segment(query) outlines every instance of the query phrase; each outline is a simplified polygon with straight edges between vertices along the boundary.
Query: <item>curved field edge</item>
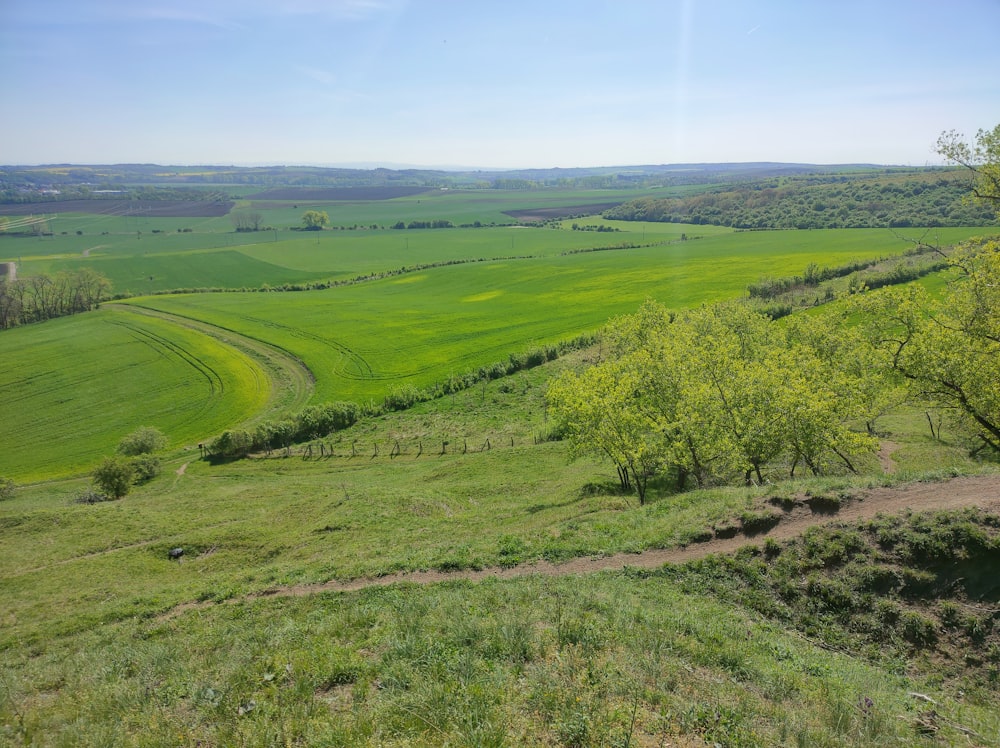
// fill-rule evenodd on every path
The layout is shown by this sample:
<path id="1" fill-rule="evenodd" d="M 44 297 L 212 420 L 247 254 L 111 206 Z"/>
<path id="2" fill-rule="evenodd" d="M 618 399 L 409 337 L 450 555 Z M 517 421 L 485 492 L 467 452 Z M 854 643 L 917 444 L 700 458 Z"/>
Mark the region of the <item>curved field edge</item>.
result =
<path id="1" fill-rule="evenodd" d="M 256 339 L 194 319 L 138 305 L 106 304 L 105 309 L 128 314 L 138 314 L 156 318 L 208 335 L 224 345 L 232 347 L 249 356 L 263 366 L 270 376 L 272 385 L 268 400 L 264 407 L 243 423 L 295 411 L 305 406 L 313 394 L 315 378 L 304 362 L 286 351 Z"/>
<path id="2" fill-rule="evenodd" d="M 120 438 L 141 425 L 152 425 L 164 431 L 173 449 L 195 443 L 262 410 L 272 397 L 272 375 L 252 357 L 230 344 L 165 319 L 106 309 L 5 332 L 0 341 L 0 357 L 6 362 L 0 375 L 0 398 L 4 403 L 4 427 L 0 437 L 0 472 L 20 484 L 85 473 L 103 456 L 113 453 Z"/>

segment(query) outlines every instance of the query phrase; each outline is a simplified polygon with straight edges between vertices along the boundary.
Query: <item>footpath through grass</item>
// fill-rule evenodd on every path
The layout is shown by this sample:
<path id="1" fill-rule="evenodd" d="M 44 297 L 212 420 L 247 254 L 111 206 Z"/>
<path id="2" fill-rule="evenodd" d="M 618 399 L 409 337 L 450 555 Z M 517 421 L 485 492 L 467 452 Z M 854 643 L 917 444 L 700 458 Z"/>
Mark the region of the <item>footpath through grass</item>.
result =
<path id="1" fill-rule="evenodd" d="M 0 736 L 15 744 L 185 744 L 474 745 L 495 744 L 632 745 L 701 740 L 728 745 L 890 745 L 927 740 L 928 703 L 907 694 L 919 692 L 937 700 L 935 741 L 958 745 L 967 736 L 953 725 L 975 731 L 979 745 L 996 745 L 998 697 L 988 686 L 974 692 L 916 669 L 908 676 L 896 662 L 867 661 L 860 650 L 829 651 L 816 645 L 813 632 L 769 615 L 759 587 L 752 585 L 738 606 L 710 564 L 687 575 L 624 571 L 579 577 L 393 587 L 295 598 L 244 597 L 280 585 L 378 575 L 396 570 L 472 568 L 684 544 L 742 515 L 761 511 L 765 498 L 804 490 L 837 494 L 859 484 L 845 476 L 759 489 L 721 488 L 675 495 L 658 488 L 645 508 L 615 490 L 610 466 L 588 460 L 569 462 L 562 442 L 535 444 L 534 435 L 546 429 L 542 395 L 551 370 L 577 364 L 592 351 L 362 424 L 329 441 L 337 457 L 277 457 L 224 464 L 173 461 L 160 477 L 120 501 L 84 506 L 71 501 L 82 482 L 25 487 L 0 507 L 0 593 L 5 602 L 0 647 Z M 919 433 L 893 433 L 900 464 L 926 441 Z M 937 466 L 966 465 L 945 442 L 937 445 Z M 873 461 L 860 485 L 888 480 Z M 738 569 L 752 583 L 757 556 Z M 185 610 L 185 604 L 208 600 L 229 603 Z M 179 562 L 167 556 L 176 546 L 185 549 Z"/>

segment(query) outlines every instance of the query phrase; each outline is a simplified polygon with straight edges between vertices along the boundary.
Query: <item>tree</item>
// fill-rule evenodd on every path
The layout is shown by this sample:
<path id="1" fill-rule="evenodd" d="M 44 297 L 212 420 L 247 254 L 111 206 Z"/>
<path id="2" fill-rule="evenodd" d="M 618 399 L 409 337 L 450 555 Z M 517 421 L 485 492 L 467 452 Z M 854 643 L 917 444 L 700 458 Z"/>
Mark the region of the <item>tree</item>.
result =
<path id="1" fill-rule="evenodd" d="M 127 495 L 133 483 L 135 471 L 132 461 L 122 456 L 107 457 L 94 471 L 92 475 L 95 485 L 104 493 L 114 499 L 119 499 Z"/>
<path id="2" fill-rule="evenodd" d="M 253 210 L 241 210 L 231 213 L 231 220 L 237 232 L 246 232 L 259 231 L 263 217 L 261 212 Z"/>
<path id="3" fill-rule="evenodd" d="M 163 433 L 157 428 L 148 426 L 142 426 L 123 438 L 118 444 L 117 451 L 120 455 L 135 456 L 153 453 L 163 449 L 167 445 L 167 440 Z"/>
<path id="4" fill-rule="evenodd" d="M 1000 124 L 990 130 L 978 130 L 974 144 L 970 146 L 962 135 L 954 130 L 943 132 L 936 143 L 936 152 L 951 162 L 958 164 L 968 169 L 972 178 L 971 192 L 976 199 L 988 202 L 1000 213 Z"/>
<path id="5" fill-rule="evenodd" d="M 0 501 L 9 499 L 13 497 L 15 489 L 15 482 L 11 479 L 0 476 Z"/>
<path id="6" fill-rule="evenodd" d="M 641 393 L 640 369 L 629 356 L 589 369 L 579 376 L 568 371 L 552 382 L 547 395 L 548 401 L 555 417 L 563 426 L 575 454 L 594 453 L 606 455 L 614 463 L 622 490 L 635 489 L 641 505 L 645 502 L 647 481 L 655 472 L 660 459 L 652 424 L 635 402 Z"/>
<path id="7" fill-rule="evenodd" d="M 307 210 L 302 217 L 302 222 L 305 230 L 320 230 L 325 226 L 329 224 L 329 216 L 325 211 Z"/>
<path id="8" fill-rule="evenodd" d="M 980 444 L 1000 453 L 1000 240 L 992 239 L 969 243 L 955 250 L 948 259 L 953 271 L 944 295 L 935 300 L 920 286 L 885 289 L 861 296 L 855 302 L 857 310 L 863 312 L 864 326 L 872 346 L 883 355 L 883 364 L 903 377 L 908 384 L 912 395 L 954 414 Z"/>
<path id="9" fill-rule="evenodd" d="M 746 483 L 766 481 L 765 471 L 782 461 L 793 471 L 801 463 L 819 475 L 838 462 L 854 472 L 853 456 L 874 451 L 876 440 L 850 427 L 866 411 L 868 400 L 856 407 L 854 394 L 877 385 L 859 365 L 841 371 L 837 355 L 850 338 L 837 342 L 838 329 L 830 323 L 813 322 L 799 326 L 780 325 L 742 304 L 723 304 L 692 310 L 674 318 L 659 304 L 647 301 L 636 315 L 615 319 L 605 332 L 610 358 L 578 375 L 568 372 L 554 382 L 547 394 L 550 408 L 576 454 L 591 452 L 607 455 L 615 465 L 623 488 L 634 488 L 644 504 L 648 480 L 656 473 L 672 475 L 679 490 L 691 476 L 702 486 L 709 479 L 729 480 L 739 474 Z"/>

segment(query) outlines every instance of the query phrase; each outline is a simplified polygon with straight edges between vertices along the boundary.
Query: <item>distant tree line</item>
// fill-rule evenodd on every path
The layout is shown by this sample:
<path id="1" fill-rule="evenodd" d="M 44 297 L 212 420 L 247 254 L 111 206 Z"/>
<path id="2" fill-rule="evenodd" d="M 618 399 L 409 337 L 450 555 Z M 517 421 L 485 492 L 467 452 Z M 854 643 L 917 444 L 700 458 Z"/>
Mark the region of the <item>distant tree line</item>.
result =
<path id="1" fill-rule="evenodd" d="M 48 188 L 44 189 L 31 186 L 0 183 L 0 203 L 9 204 L 29 203 L 87 199 L 100 200 L 129 200 L 150 202 L 167 200 L 174 201 L 218 201 L 227 202 L 229 197 L 220 192 L 184 187 L 173 187 L 146 185 L 137 186 L 105 183 L 97 185 L 87 184 L 59 184 L 57 189 Z"/>
<path id="2" fill-rule="evenodd" d="M 439 219 L 424 221 L 412 220 L 407 223 L 400 221 L 392 225 L 391 229 L 433 229 L 454 228 L 454 224 L 449 220 Z"/>
<path id="3" fill-rule="evenodd" d="M 969 201 L 967 184 L 953 174 L 946 172 L 921 178 L 833 176 L 767 180 L 686 197 L 666 198 L 638 198 L 605 211 L 602 215 L 607 219 L 723 225 L 743 229 L 792 229 L 967 226 L 996 225 L 996 216 L 989 206 Z"/>
<path id="4" fill-rule="evenodd" d="M 86 267 L 75 272 L 60 272 L 53 276 L 43 274 L 12 280 L 0 275 L 0 329 L 6 329 L 21 325 L 92 310 L 109 297 L 111 283 L 106 277 Z"/>

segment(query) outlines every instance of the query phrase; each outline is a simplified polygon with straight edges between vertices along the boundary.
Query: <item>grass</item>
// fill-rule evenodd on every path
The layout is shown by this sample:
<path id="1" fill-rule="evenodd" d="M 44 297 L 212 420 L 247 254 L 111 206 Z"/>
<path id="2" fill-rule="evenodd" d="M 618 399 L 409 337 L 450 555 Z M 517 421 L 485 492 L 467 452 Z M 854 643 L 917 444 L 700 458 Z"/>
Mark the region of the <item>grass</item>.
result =
<path id="1" fill-rule="evenodd" d="M 118 441 L 140 425 L 155 425 L 166 433 L 176 447 L 192 442 L 264 408 L 271 395 L 271 378 L 267 371 L 246 354 L 200 332 L 147 316 L 105 310 L 6 331 L 0 337 L 0 357 L 6 363 L 0 373 L 0 396 L 3 400 L 5 427 L 0 435 L 0 473 L 22 482 L 85 470 L 101 456 L 113 452 Z"/>
<path id="2" fill-rule="evenodd" d="M 816 232 L 744 232 L 638 249 L 505 260 L 429 269 L 355 286 L 292 294 L 202 295 L 145 298 L 132 303 L 200 320 L 267 342 L 297 355 L 315 373 L 319 399 L 381 400 L 394 386 L 427 386 L 506 358 L 509 353 L 599 329 L 610 316 L 631 312 L 647 298 L 655 298 L 675 309 L 742 295 L 748 277 L 798 272 L 811 262 L 835 263 L 860 256 L 902 251 L 907 245 L 885 232 Z M 544 228 L 524 232 L 561 235 Z"/>
<path id="3" fill-rule="evenodd" d="M 71 501 L 81 481 L 19 487 L 14 498 L 0 505 L 0 593 L 5 601 L 0 636 L 0 734 L 11 743 L 224 744 L 438 745 L 443 744 L 653 745 L 691 739 L 731 745 L 860 745 L 919 744 L 928 706 L 906 694 L 926 693 L 937 701 L 938 742 L 958 743 L 965 737 L 943 720 L 975 730 L 984 745 L 996 745 L 996 694 L 987 688 L 959 697 L 948 681 L 868 659 L 864 650 L 831 652 L 762 606 L 760 597 L 736 597 L 709 565 L 680 573 L 621 572 L 575 577 L 412 585 L 290 598 L 251 596 L 279 585 L 382 575 L 396 570 L 473 568 L 676 545 L 714 526 L 762 514 L 764 498 L 785 492 L 839 493 L 852 490 L 845 476 L 758 489 L 722 488 L 673 495 L 656 488 L 647 507 L 612 489 L 610 466 L 588 460 L 569 462 L 562 442 L 535 444 L 532 436 L 545 426 L 543 391 L 552 370 L 582 364 L 591 350 L 488 385 L 361 423 L 332 442 L 339 456 L 325 459 L 278 458 L 211 464 L 175 458 L 160 477 L 117 502 L 81 506 Z M 898 431 L 901 457 L 921 438 Z M 405 450 L 389 458 L 387 446 L 398 440 Z M 180 562 L 167 558 L 174 546 L 186 549 Z M 200 601 L 224 603 L 185 610 L 182 606 Z M 747 556 L 739 561 L 752 571 L 759 557 Z M 745 577 L 732 571 L 727 585 Z"/>
<path id="4" fill-rule="evenodd" d="M 564 443 L 543 441 L 545 381 L 561 368 L 583 365 L 600 351 L 583 351 L 505 379 L 363 422 L 324 442 L 337 456 L 277 457 L 211 464 L 181 445 L 253 414 L 301 407 L 311 395 L 300 368 L 262 341 L 300 356 L 317 373 L 316 399 L 376 398 L 400 385 L 431 383 L 536 344 L 592 328 L 652 296 L 675 308 L 740 293 L 750 280 L 906 248 L 885 232 L 706 232 L 701 239 L 638 250 L 560 254 L 625 236 L 549 229 L 485 229 L 476 231 L 328 232 L 316 237 L 278 233 L 275 246 L 197 248 L 207 236 L 144 234 L 140 253 L 126 239 L 85 259 L 139 279 L 149 266 L 198 286 L 225 265 L 227 282 L 250 286 L 258 273 L 350 274 L 491 253 L 478 241 L 521 244 L 532 258 L 436 268 L 324 292 L 195 295 L 138 300 L 182 317 L 155 317 L 129 304 L 0 334 L 0 392 L 6 404 L 0 474 L 19 478 L 14 497 L 0 504 L 0 743 L 42 745 L 697 745 L 998 745 L 1000 701 L 995 683 L 995 585 L 989 585 L 996 535 L 987 518 L 958 515 L 877 520 L 678 569 L 381 587 L 292 597 L 264 594 L 275 587 L 383 576 L 396 571 L 472 569 L 682 545 L 727 528 L 766 526 L 772 497 L 810 496 L 833 505 L 868 485 L 977 470 L 946 423 L 941 440 L 931 440 L 921 411 L 884 417 L 898 473 L 886 477 L 872 457 L 861 478 L 838 476 L 751 488 L 719 487 L 677 495 L 654 484 L 646 507 L 616 490 L 613 469 L 599 460 L 569 461 Z M 86 464 L 143 423 L 160 427 L 175 445 L 160 476 L 119 502 L 75 503 L 86 479 L 22 483 Z M 441 196 L 457 215 L 491 215 L 478 196 Z M 637 225 L 630 236 L 667 239 L 693 227 Z M 83 262 L 39 251 L 33 263 Z M 412 197 L 405 210 L 430 210 Z"/>

